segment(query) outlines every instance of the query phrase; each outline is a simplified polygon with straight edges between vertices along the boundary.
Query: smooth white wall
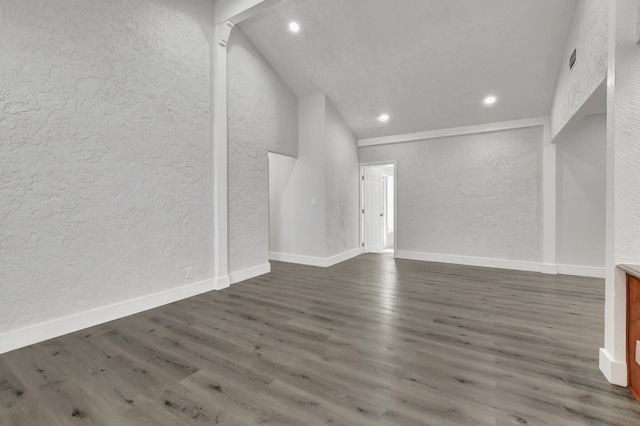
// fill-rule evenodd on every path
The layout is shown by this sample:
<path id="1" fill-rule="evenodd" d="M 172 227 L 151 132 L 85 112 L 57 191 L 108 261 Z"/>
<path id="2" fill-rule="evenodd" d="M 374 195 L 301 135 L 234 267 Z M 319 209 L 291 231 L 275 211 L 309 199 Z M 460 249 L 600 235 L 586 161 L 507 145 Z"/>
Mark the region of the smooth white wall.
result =
<path id="1" fill-rule="evenodd" d="M 541 221 L 540 217 L 541 195 L 542 127 L 529 128 L 378 146 L 360 147 L 360 163 L 396 160 L 397 200 L 397 251 L 532 262 L 540 262 Z"/>
<path id="2" fill-rule="evenodd" d="M 228 166 L 229 269 L 230 273 L 242 271 L 268 263 L 269 243 L 269 163 L 267 155 L 269 151 L 295 156 L 298 152 L 298 103 L 297 98 L 239 28 L 234 27 L 228 45 Z"/>
<path id="3" fill-rule="evenodd" d="M 0 181 L 0 333 L 161 292 L 212 276 L 210 157 L 210 45 L 213 17 L 212 3 L 202 0 L 67 1 L 4 0 L 0 13 Z M 186 281 L 184 268 L 194 266 L 194 277 Z"/>
<path id="4" fill-rule="evenodd" d="M 299 154 L 297 159 L 270 153 L 270 195 L 271 253 L 326 259 L 358 248 L 359 232 L 359 168 L 357 156 L 357 140 L 348 128 L 339 113 L 322 92 L 299 98 Z M 311 204 L 314 197 L 317 205 Z"/>
<path id="5" fill-rule="evenodd" d="M 269 170 L 276 171 L 282 167 L 286 170 L 292 167 L 288 180 L 277 179 L 269 183 L 273 194 L 281 194 L 281 198 L 271 198 L 270 203 L 271 208 L 270 217 L 272 239 L 270 247 L 271 252 L 317 257 L 326 257 L 326 180 L 325 114 L 325 96 L 322 92 L 300 98 L 298 106 L 299 132 L 298 156 L 293 165 L 289 159 L 271 155 Z M 316 198 L 316 205 L 312 205 L 312 198 Z"/>
<path id="6" fill-rule="evenodd" d="M 343 253 L 358 248 L 360 236 L 359 211 L 359 176 L 358 141 L 331 102 L 327 99 L 326 106 L 326 148 L 327 152 L 326 167 L 326 181 L 327 203 L 326 209 L 327 257 Z"/>
<path id="7" fill-rule="evenodd" d="M 601 114 L 586 117 L 565 133 L 557 143 L 557 262 L 561 265 L 571 265 L 604 268 L 605 264 L 606 184 L 606 115 Z"/>
<path id="8" fill-rule="evenodd" d="M 293 190 L 294 182 L 292 179 L 297 160 L 296 158 L 274 153 L 269 153 L 269 190 L 270 252 L 281 252 L 284 250 L 292 250 L 296 243 L 296 234 L 288 224 L 293 224 L 295 220 L 297 212 L 295 206 L 295 198 Z"/>
<path id="9" fill-rule="evenodd" d="M 551 137 L 555 137 L 571 119 L 607 76 L 608 26 L 609 0 L 579 0 L 576 4 L 569 35 L 566 43 L 564 56 L 558 77 L 555 96 L 551 112 Z M 569 56 L 577 47 L 577 61 L 573 70 L 569 71 Z"/>

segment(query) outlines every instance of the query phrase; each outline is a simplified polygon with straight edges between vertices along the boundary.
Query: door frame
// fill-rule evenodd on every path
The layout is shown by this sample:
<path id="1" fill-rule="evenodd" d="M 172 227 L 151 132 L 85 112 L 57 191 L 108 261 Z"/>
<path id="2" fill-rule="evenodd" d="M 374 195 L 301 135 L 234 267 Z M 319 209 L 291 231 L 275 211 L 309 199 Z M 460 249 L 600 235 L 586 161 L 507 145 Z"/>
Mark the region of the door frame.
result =
<path id="1" fill-rule="evenodd" d="M 383 234 L 383 249 L 386 249 L 393 245 L 395 250 L 395 245 L 389 241 L 388 237 L 389 233 L 386 226 L 387 220 L 388 215 L 389 217 L 388 204 L 389 194 L 388 189 L 389 191 L 388 179 L 389 175 L 383 176 L 383 181 L 384 189 L 383 187 L 384 199 L 385 225 Z M 395 239 L 395 223 L 394 228 L 393 234 Z M 393 175 L 395 183 L 395 169 Z M 394 212 L 394 223 L 395 221 L 395 210 Z"/>
<path id="2" fill-rule="evenodd" d="M 361 163 L 359 165 L 359 178 L 360 198 L 359 196 L 360 204 L 359 214 L 360 222 L 360 247 L 361 253 L 365 253 L 364 240 L 364 217 L 363 213 L 364 205 L 364 184 L 363 179 L 365 167 L 378 166 L 384 166 L 393 165 L 394 171 L 394 195 L 393 199 L 394 209 L 394 256 L 396 258 L 398 237 L 398 217 L 397 213 L 398 209 L 397 203 L 398 191 L 398 169 L 396 160 L 391 160 L 389 161 L 385 161 Z"/>

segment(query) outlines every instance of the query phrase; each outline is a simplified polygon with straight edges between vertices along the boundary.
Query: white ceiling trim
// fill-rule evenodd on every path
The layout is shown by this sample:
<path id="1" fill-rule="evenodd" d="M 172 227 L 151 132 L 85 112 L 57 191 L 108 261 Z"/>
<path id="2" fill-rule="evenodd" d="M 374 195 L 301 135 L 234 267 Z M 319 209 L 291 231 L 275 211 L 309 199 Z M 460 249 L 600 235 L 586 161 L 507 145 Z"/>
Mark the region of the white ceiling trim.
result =
<path id="1" fill-rule="evenodd" d="M 507 121 L 468 126 L 434 130 L 422 132 L 404 134 L 366 139 L 360 139 L 358 142 L 359 147 L 363 147 L 381 145 L 410 142 L 457 136 L 508 130 L 515 129 L 543 126 L 548 122 L 548 117 L 538 117 L 536 118 Z"/>
<path id="2" fill-rule="evenodd" d="M 239 23 L 267 8 L 282 1 L 283 0 L 217 0 L 214 4 L 214 9 L 215 23 L 220 24 L 229 21 L 235 24 Z"/>

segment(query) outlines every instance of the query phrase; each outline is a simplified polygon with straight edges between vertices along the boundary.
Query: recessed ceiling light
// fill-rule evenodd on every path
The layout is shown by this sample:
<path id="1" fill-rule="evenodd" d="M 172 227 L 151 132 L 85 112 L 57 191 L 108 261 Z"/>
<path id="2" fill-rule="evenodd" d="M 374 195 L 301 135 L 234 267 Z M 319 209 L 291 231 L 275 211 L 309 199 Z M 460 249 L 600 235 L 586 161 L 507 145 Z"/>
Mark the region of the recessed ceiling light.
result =
<path id="1" fill-rule="evenodd" d="M 296 22 L 290 22 L 289 25 L 290 32 L 297 33 L 299 32 L 301 28 L 299 24 Z"/>
<path id="2" fill-rule="evenodd" d="M 377 119 L 378 122 L 381 123 L 385 123 L 389 121 L 390 117 L 388 114 L 381 114 Z"/>
<path id="3" fill-rule="evenodd" d="M 487 97 L 484 100 L 484 104 L 488 106 L 493 105 L 496 103 L 497 99 L 497 97 L 492 95 Z"/>

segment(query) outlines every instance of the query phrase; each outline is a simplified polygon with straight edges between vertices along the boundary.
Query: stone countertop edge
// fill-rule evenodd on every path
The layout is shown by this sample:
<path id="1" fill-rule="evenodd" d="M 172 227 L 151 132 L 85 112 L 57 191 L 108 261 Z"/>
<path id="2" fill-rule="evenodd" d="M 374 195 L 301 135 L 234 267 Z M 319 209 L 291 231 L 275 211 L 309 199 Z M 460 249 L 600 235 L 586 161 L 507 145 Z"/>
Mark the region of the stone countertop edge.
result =
<path id="1" fill-rule="evenodd" d="M 640 264 L 619 264 L 616 266 L 628 274 L 640 279 Z"/>

